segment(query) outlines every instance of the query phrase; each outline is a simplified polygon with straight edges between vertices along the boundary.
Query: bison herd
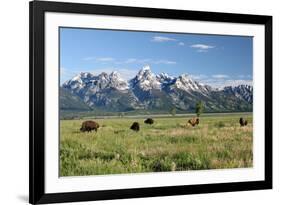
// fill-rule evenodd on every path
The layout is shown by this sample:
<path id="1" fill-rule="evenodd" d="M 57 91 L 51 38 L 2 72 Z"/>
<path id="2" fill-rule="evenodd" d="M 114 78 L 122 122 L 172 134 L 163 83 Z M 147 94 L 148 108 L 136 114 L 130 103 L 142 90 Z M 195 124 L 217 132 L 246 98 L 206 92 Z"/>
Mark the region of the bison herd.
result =
<path id="1" fill-rule="evenodd" d="M 96 133 L 99 127 L 100 127 L 98 123 L 94 121 L 88 120 L 83 122 L 81 127 L 80 130 L 82 132 L 91 132 L 93 129 Z M 199 118 L 193 118 L 188 120 L 188 124 L 189 124 L 193 127 L 194 127 L 199 124 Z M 133 122 L 133 123 L 130 127 L 131 130 L 138 132 L 140 129 L 140 124 L 137 122 Z M 240 126 L 242 127 L 247 126 L 248 122 L 248 121 L 241 117 L 239 120 Z M 154 122 L 155 121 L 151 118 L 147 118 L 144 122 L 146 124 L 152 125 Z"/>

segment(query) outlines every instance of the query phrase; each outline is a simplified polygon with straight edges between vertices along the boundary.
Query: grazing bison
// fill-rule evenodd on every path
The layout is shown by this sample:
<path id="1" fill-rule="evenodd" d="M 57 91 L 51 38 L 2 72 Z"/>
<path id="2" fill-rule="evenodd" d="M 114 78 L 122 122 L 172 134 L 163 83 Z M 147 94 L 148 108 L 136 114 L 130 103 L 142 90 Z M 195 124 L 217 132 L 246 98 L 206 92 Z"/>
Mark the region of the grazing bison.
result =
<path id="1" fill-rule="evenodd" d="M 194 126 L 199 124 L 199 118 L 191 118 L 193 119 L 189 119 L 188 122 L 191 126 L 192 125 L 193 128 Z"/>
<path id="2" fill-rule="evenodd" d="M 144 122 L 144 123 L 152 125 L 154 122 L 155 121 L 151 118 L 147 118 Z"/>
<path id="3" fill-rule="evenodd" d="M 131 129 L 137 132 L 138 131 L 140 130 L 140 126 L 138 122 L 134 122 L 131 126 L 130 129 Z"/>
<path id="4" fill-rule="evenodd" d="M 93 129 L 94 131 L 95 129 L 96 133 L 99 127 L 99 124 L 97 122 L 93 121 L 84 121 L 82 124 L 81 129 L 80 127 L 80 131 L 84 132 L 88 131 L 86 132 L 91 132 Z"/>
<path id="5" fill-rule="evenodd" d="M 239 121 L 241 127 L 246 126 L 248 124 L 247 120 L 246 120 L 241 117 Z"/>

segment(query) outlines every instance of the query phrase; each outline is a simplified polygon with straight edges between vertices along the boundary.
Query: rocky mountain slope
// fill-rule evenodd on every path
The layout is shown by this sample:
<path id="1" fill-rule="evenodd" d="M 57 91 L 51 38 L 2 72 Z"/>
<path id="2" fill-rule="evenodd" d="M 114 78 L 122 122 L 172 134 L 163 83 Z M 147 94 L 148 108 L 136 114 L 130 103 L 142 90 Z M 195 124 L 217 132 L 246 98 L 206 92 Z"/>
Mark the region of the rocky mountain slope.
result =
<path id="1" fill-rule="evenodd" d="M 115 72 L 108 74 L 104 72 L 98 75 L 94 75 L 90 73 L 83 72 L 63 84 L 62 88 L 75 96 L 79 97 L 82 102 L 92 109 L 96 109 L 114 112 L 120 112 L 136 110 L 152 110 L 167 111 L 173 108 L 184 111 L 194 111 L 196 102 L 203 101 L 207 112 L 221 112 L 248 111 L 252 111 L 253 95 L 253 87 L 248 85 L 241 85 L 234 87 L 226 87 L 221 90 L 214 89 L 210 86 L 202 84 L 194 80 L 188 74 L 183 74 L 177 77 L 172 77 L 165 73 L 155 75 L 151 70 L 149 66 L 144 66 L 133 79 L 126 81 L 121 77 L 119 73 Z M 62 104 L 60 108 L 64 109 Z"/>

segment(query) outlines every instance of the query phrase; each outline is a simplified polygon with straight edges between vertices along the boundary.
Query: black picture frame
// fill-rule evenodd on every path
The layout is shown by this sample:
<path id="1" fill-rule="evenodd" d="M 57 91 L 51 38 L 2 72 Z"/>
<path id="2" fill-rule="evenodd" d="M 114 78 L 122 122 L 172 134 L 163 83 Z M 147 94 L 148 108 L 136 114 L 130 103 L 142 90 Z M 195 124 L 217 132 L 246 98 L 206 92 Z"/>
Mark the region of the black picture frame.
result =
<path id="1" fill-rule="evenodd" d="M 194 11 L 129 7 L 71 3 L 36 1 L 32 1 L 29 6 L 30 16 L 30 31 L 29 35 L 30 49 L 30 74 L 29 72 L 30 82 L 29 88 L 30 94 L 30 120 L 30 129 L 29 127 L 30 136 L 29 153 L 30 151 L 29 178 L 29 202 L 33 204 L 84 201 L 114 199 L 175 195 L 223 192 L 250 190 L 272 189 L 272 16 L 237 14 Z M 265 29 L 265 114 L 265 180 L 261 181 L 253 181 L 229 183 L 206 184 L 143 188 L 97 191 L 88 191 L 61 193 L 45 193 L 45 162 L 44 157 L 45 149 L 44 144 L 45 118 L 45 82 L 44 65 L 45 61 L 44 52 L 44 30 L 45 20 L 44 16 L 45 12 L 56 12 L 69 13 L 92 14 L 118 16 L 144 17 L 168 19 L 195 20 L 199 21 L 255 24 L 264 25 Z"/>

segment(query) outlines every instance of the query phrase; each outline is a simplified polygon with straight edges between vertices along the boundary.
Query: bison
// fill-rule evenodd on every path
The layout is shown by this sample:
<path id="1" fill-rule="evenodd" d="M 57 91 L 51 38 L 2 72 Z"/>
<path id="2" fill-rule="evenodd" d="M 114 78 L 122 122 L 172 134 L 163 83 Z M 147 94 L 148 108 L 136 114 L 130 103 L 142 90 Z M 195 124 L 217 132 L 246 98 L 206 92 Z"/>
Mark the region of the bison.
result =
<path id="1" fill-rule="evenodd" d="M 241 117 L 239 121 L 241 127 L 246 126 L 248 124 L 247 120 L 246 120 Z"/>
<path id="2" fill-rule="evenodd" d="M 191 126 L 192 125 L 193 128 L 194 126 L 199 124 L 199 118 L 191 118 L 193 119 L 189 119 L 188 122 Z"/>
<path id="3" fill-rule="evenodd" d="M 144 123 L 152 125 L 154 122 L 155 121 L 151 118 L 147 118 L 144 122 Z"/>
<path id="4" fill-rule="evenodd" d="M 138 122 L 134 122 L 131 126 L 130 129 L 131 129 L 137 132 L 138 131 L 140 130 L 140 126 Z"/>
<path id="5" fill-rule="evenodd" d="M 81 129 L 80 127 L 80 131 L 84 132 L 88 131 L 86 132 L 91 132 L 93 129 L 94 131 L 95 129 L 96 133 L 99 127 L 99 124 L 97 122 L 93 121 L 84 121 L 82 124 Z"/>

